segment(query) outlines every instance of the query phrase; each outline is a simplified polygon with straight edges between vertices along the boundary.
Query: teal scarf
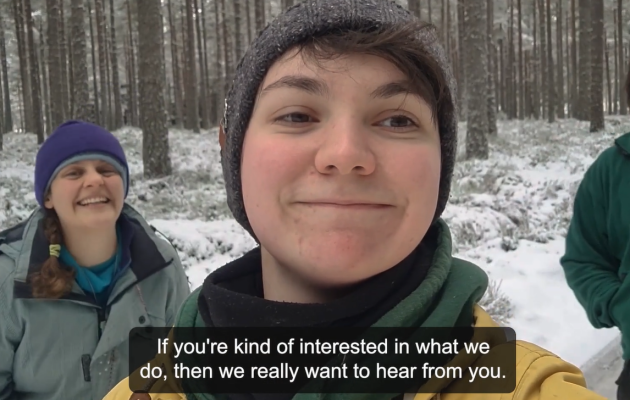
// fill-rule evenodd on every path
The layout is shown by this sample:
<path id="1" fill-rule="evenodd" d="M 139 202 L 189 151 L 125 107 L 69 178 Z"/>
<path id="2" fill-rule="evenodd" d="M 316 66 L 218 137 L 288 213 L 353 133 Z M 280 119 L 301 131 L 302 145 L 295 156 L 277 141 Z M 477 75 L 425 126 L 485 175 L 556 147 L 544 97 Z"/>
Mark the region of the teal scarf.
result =
<path id="1" fill-rule="evenodd" d="M 64 246 L 61 247 L 60 256 L 60 261 L 76 270 L 76 281 L 83 291 L 94 297 L 98 304 L 103 307 L 108 300 L 109 290 L 120 263 L 122 253 L 121 236 L 117 226 L 117 237 L 118 243 L 116 252 L 109 260 L 97 265 L 88 267 L 79 265 L 74 258 Z"/>

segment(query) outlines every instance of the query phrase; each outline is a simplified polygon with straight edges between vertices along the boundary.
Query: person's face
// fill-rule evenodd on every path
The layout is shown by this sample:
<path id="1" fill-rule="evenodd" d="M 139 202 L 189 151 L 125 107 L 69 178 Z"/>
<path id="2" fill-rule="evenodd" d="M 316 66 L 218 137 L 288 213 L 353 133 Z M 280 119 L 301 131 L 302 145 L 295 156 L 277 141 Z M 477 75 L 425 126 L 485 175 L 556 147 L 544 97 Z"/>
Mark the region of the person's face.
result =
<path id="1" fill-rule="evenodd" d="M 327 287 L 356 283 L 389 269 L 406 257 L 420 242 L 431 224 L 436 208 L 439 188 L 441 161 L 439 133 L 428 104 L 418 96 L 405 92 L 411 88 L 405 75 L 388 60 L 368 55 L 350 55 L 324 63 L 322 69 L 306 64 L 302 56 L 291 57 L 294 53 L 285 56 L 271 68 L 265 78 L 246 133 L 242 157 L 242 186 L 245 209 L 254 232 L 275 266 L 312 284 Z"/>
<path id="2" fill-rule="evenodd" d="M 120 215 L 124 202 L 124 189 L 122 177 L 113 166 L 106 162 L 98 160 L 86 160 L 68 165 L 60 171 L 51 184 L 50 192 L 45 201 L 46 208 L 55 210 L 64 229 L 86 229 L 103 228 L 114 225 Z"/>

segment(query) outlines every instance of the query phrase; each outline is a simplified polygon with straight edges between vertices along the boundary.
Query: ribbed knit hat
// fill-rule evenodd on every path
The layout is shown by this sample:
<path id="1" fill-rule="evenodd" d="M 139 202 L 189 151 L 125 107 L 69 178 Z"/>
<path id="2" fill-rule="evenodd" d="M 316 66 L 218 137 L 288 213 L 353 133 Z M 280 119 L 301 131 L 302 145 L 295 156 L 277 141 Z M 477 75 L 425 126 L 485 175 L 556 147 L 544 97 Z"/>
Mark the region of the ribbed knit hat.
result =
<path id="1" fill-rule="evenodd" d="M 128 164 L 123 150 L 118 140 L 112 133 L 97 125 L 83 121 L 71 120 L 60 125 L 44 142 L 37 153 L 34 177 L 34 188 L 37 201 L 43 209 L 45 196 L 52 182 L 60 170 L 69 164 L 83 160 L 91 160 L 98 159 L 109 163 L 119 172 L 122 178 L 126 197 L 128 192 L 129 182 Z"/>
<path id="2" fill-rule="evenodd" d="M 245 133 L 249 124 L 258 90 L 271 66 L 289 49 L 311 38 L 341 31 L 349 31 L 391 27 L 416 20 L 415 16 L 406 9 L 390 0 L 306 0 L 286 10 L 267 26 L 251 44 L 237 67 L 232 85 L 226 99 L 224 117 L 222 123 L 225 136 L 225 146 L 222 152 L 222 164 L 227 194 L 228 205 L 235 219 L 257 240 L 249 222 L 243 203 L 240 165 Z M 445 107 L 437 115 L 441 146 L 442 159 L 440 189 L 434 220 L 440 217 L 448 201 L 457 145 L 457 122 L 456 85 L 444 51 L 438 42 L 433 30 L 425 29 L 418 32 L 418 44 L 439 64 L 446 79 L 447 90 L 444 96 Z"/>

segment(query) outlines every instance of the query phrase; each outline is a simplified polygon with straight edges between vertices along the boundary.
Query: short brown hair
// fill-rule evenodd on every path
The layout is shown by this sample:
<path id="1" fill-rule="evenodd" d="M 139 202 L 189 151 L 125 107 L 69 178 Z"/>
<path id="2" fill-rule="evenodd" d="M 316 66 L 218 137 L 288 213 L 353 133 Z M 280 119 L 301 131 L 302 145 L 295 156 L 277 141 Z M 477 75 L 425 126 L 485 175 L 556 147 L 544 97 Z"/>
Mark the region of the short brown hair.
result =
<path id="1" fill-rule="evenodd" d="M 447 79 L 442 68 L 438 62 L 419 41 L 418 36 L 425 30 L 435 30 L 433 25 L 418 20 L 414 20 L 406 23 L 387 27 L 335 32 L 320 36 L 313 37 L 297 46 L 297 53 L 310 62 L 322 68 L 320 61 L 327 61 L 348 54 L 367 54 L 383 58 L 392 63 L 408 77 L 414 86 L 408 92 L 420 95 L 429 105 L 432 111 L 434 121 L 437 121 L 437 116 L 444 112 L 452 112 L 452 106 L 448 99 L 447 93 L 448 89 Z"/>

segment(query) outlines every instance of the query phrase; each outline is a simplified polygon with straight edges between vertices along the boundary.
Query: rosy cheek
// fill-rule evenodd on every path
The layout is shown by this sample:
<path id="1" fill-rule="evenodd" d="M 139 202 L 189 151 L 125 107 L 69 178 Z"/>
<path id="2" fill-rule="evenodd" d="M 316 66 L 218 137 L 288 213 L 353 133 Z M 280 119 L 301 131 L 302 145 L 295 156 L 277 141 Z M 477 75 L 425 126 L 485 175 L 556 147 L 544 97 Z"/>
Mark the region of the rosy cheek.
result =
<path id="1" fill-rule="evenodd" d="M 262 137 L 253 139 L 249 142 L 247 147 L 244 152 L 243 161 L 243 175 L 254 177 L 260 182 L 264 181 L 268 183 L 282 181 L 288 175 L 292 175 L 305 161 L 294 141 L 288 140 L 271 140 Z"/>
<path id="2" fill-rule="evenodd" d="M 426 146 L 400 155 L 397 160 L 396 170 L 401 172 L 409 178 L 424 186 L 436 180 L 439 180 L 440 172 L 440 155 L 438 147 L 430 147 Z"/>
<path id="3" fill-rule="evenodd" d="M 121 177 L 114 175 L 113 176 L 107 177 L 105 180 L 107 188 L 111 191 L 117 192 L 124 191 L 123 183 Z"/>

